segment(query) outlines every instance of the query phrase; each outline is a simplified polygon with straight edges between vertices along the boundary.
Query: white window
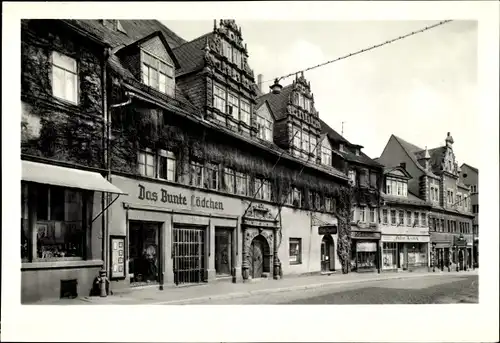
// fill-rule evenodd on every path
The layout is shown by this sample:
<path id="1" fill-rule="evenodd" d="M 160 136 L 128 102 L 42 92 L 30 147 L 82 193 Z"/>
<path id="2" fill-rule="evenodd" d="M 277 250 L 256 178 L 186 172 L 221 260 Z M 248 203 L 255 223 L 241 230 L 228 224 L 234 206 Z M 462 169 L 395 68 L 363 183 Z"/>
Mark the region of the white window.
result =
<path id="1" fill-rule="evenodd" d="M 356 174 L 355 170 L 349 170 L 349 181 L 351 185 L 355 185 L 356 183 Z"/>
<path id="2" fill-rule="evenodd" d="M 226 192 L 233 193 L 233 195 L 236 191 L 235 176 L 235 172 L 234 170 L 229 168 L 225 168 L 224 171 L 224 188 Z"/>
<path id="3" fill-rule="evenodd" d="M 299 94 L 299 106 L 303 108 L 305 107 L 304 102 L 304 98 L 302 94 Z"/>
<path id="4" fill-rule="evenodd" d="M 387 209 L 383 209 L 382 212 L 383 216 L 382 221 L 383 219 L 383 224 L 388 224 L 388 211 Z"/>
<path id="5" fill-rule="evenodd" d="M 300 189 L 293 187 L 291 192 L 290 195 L 289 203 L 293 205 L 293 206 L 300 207 L 302 206 L 302 193 Z"/>
<path id="6" fill-rule="evenodd" d="M 422 221 L 421 225 L 424 226 L 428 225 L 427 224 L 427 215 L 424 211 L 424 213 L 421 213 L 421 217 Z"/>
<path id="7" fill-rule="evenodd" d="M 292 264 L 301 264 L 301 250 L 302 242 L 301 238 L 289 238 L 289 263 Z"/>
<path id="8" fill-rule="evenodd" d="M 396 210 L 391 210 L 391 223 L 392 225 L 396 225 L 397 221 L 396 216 Z"/>
<path id="9" fill-rule="evenodd" d="M 247 196 L 249 192 L 248 193 L 249 183 L 249 179 L 247 175 L 243 173 L 237 172 L 235 172 L 236 184 L 236 193 L 239 195 Z"/>
<path id="10" fill-rule="evenodd" d="M 206 165 L 206 177 L 205 188 L 216 190 L 220 189 L 219 188 L 219 166 L 216 164 L 210 163 Z"/>
<path id="11" fill-rule="evenodd" d="M 227 113 L 233 117 L 233 118 L 238 119 L 239 115 L 239 98 L 230 92 L 228 92 L 228 100 Z"/>
<path id="12" fill-rule="evenodd" d="M 407 226 L 411 226 L 412 222 L 412 215 L 411 211 L 407 211 L 406 213 L 407 221 L 406 220 Z"/>
<path id="13" fill-rule="evenodd" d="M 222 41 L 223 47 L 223 55 L 230 61 L 232 61 L 232 47 L 230 43 L 228 41 L 224 40 Z"/>
<path id="14" fill-rule="evenodd" d="M 309 133 L 305 132 L 302 132 L 302 150 L 309 152 Z"/>
<path id="15" fill-rule="evenodd" d="M 399 212 L 399 225 L 404 225 L 404 212 L 405 211 L 401 210 Z"/>
<path id="16" fill-rule="evenodd" d="M 148 149 L 149 150 L 139 152 L 138 155 L 138 171 L 140 175 L 151 177 L 156 177 L 156 166 L 155 155 Z"/>
<path id="17" fill-rule="evenodd" d="M 141 52 L 142 66 L 141 65 L 142 73 L 142 77 L 143 83 L 151 87 L 171 96 L 175 95 L 174 67 L 168 63 L 159 59 L 144 51 Z"/>
<path id="18" fill-rule="evenodd" d="M 251 110 L 250 103 L 242 99 L 241 101 L 241 105 L 240 120 L 249 125 L 250 125 L 250 118 Z"/>
<path id="19" fill-rule="evenodd" d="M 191 164 L 190 179 L 190 184 L 197 187 L 201 187 L 203 184 L 203 168 L 202 164 L 194 161 L 191 161 L 190 166 Z"/>
<path id="20" fill-rule="evenodd" d="M 375 208 L 371 207 L 370 208 L 370 223 L 375 223 L 376 219 L 375 221 Z"/>
<path id="21" fill-rule="evenodd" d="M 332 150 L 327 138 L 324 138 L 322 142 L 321 151 L 321 160 L 322 164 L 331 166 L 332 164 Z"/>
<path id="22" fill-rule="evenodd" d="M 233 48 L 232 55 L 232 62 L 236 64 L 239 67 L 237 68 L 241 68 L 242 62 L 242 55 L 240 51 L 235 48 Z"/>
<path id="23" fill-rule="evenodd" d="M 339 144 L 339 151 L 341 152 L 345 152 L 344 147 L 344 145 L 343 144 Z"/>
<path id="24" fill-rule="evenodd" d="M 416 226 L 420 225 L 419 224 L 419 212 L 414 212 L 414 221 Z"/>
<path id="25" fill-rule="evenodd" d="M 316 147 L 317 143 L 317 137 L 311 134 L 310 137 L 310 153 L 316 156 L 316 152 L 318 149 L 318 147 Z"/>
<path id="26" fill-rule="evenodd" d="M 52 86 L 53 96 L 67 101 L 76 104 L 78 103 L 78 87 L 77 64 L 76 60 L 53 50 L 52 55 Z"/>
<path id="27" fill-rule="evenodd" d="M 214 84 L 213 101 L 213 106 L 217 109 L 223 113 L 226 113 L 226 93 L 224 89 L 224 88 Z"/>
<path id="28" fill-rule="evenodd" d="M 293 130 L 294 135 L 293 142 L 294 147 L 300 149 L 301 147 L 301 131 L 300 129 L 295 127 Z"/>
<path id="29" fill-rule="evenodd" d="M 256 198 L 269 201 L 271 198 L 271 185 L 270 181 L 263 179 L 259 178 L 255 178 L 254 185 L 254 191 L 256 194 Z"/>
<path id="30" fill-rule="evenodd" d="M 265 140 L 269 141 L 273 141 L 272 125 L 272 121 L 262 116 L 257 115 L 258 135 L 259 138 Z"/>
<path id="31" fill-rule="evenodd" d="M 403 196 L 406 197 L 408 196 L 407 185 L 406 181 L 404 184 L 403 182 Z"/>
<path id="32" fill-rule="evenodd" d="M 174 153 L 170 152 L 171 151 L 159 150 L 159 160 L 158 177 L 170 181 L 175 181 L 176 163 L 176 159 Z"/>
<path id="33" fill-rule="evenodd" d="M 360 222 L 366 222 L 366 215 L 365 208 L 366 207 L 362 206 L 360 208 L 359 214 L 360 212 L 360 216 L 359 218 Z"/>

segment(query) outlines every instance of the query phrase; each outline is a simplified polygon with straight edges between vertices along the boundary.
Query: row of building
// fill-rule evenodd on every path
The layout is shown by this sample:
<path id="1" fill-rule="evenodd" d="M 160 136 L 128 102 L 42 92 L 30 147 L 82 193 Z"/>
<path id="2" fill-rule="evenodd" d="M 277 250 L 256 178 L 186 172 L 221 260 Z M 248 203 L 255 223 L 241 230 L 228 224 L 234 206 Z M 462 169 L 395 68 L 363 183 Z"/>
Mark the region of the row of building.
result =
<path id="1" fill-rule="evenodd" d="M 147 285 L 158 287 L 217 281 L 238 282 L 265 277 L 276 278 L 309 273 L 411 271 L 417 269 L 472 268 L 477 261 L 477 223 L 472 212 L 477 206 L 477 169 L 456 163 L 449 132 L 444 146 L 427 151 L 392 135 L 380 157 L 373 160 L 362 152 L 363 147 L 348 141 L 320 119 L 310 84 L 302 73 L 280 91 L 264 93 L 248 62 L 249 51 L 235 20 L 221 20 L 200 37 L 188 42 L 156 20 L 23 20 L 21 24 L 22 177 L 21 246 L 22 302 L 32 302 L 40 299 L 91 294 L 100 270 L 105 269 L 112 290 Z"/>

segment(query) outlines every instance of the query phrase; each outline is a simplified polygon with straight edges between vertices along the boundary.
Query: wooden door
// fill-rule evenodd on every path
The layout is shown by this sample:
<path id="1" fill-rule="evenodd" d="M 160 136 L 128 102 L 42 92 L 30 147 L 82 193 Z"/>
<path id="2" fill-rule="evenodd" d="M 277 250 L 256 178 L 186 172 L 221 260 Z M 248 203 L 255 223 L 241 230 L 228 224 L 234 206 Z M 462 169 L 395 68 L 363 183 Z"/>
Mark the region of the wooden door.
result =
<path id="1" fill-rule="evenodd" d="M 250 260 L 251 272 L 252 278 L 259 278 L 262 276 L 263 270 L 263 245 L 261 241 L 259 240 L 254 240 L 251 245 L 250 252 Z"/>
<path id="2" fill-rule="evenodd" d="M 321 244 L 321 271 L 324 272 L 328 271 L 328 258 L 327 260 L 328 252 L 328 246 L 324 239 Z"/>

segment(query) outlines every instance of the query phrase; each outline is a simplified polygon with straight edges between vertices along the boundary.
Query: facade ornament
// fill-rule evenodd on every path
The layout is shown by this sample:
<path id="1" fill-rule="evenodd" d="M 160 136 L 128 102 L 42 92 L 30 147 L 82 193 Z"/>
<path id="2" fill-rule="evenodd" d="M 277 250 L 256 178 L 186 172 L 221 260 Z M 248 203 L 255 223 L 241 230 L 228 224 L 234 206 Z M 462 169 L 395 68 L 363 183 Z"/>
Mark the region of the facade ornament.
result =
<path id="1" fill-rule="evenodd" d="M 447 136 L 445 142 L 446 142 L 446 146 L 451 148 L 454 142 L 454 141 L 449 131 L 447 134 Z"/>

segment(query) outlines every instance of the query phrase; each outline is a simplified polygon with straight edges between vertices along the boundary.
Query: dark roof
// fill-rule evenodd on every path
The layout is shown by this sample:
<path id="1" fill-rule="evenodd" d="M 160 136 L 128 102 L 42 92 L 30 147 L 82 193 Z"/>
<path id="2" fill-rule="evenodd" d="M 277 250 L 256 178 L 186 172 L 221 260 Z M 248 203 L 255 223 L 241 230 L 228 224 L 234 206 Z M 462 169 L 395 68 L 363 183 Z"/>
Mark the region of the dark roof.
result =
<path id="1" fill-rule="evenodd" d="M 380 163 L 376 162 L 361 151 L 359 155 L 357 155 L 354 153 L 342 151 L 339 151 L 339 154 L 347 160 L 349 161 L 367 165 L 379 168 L 384 167 Z M 350 146 L 355 146 L 361 149 L 361 146 L 353 144 L 348 141 L 342 136 L 322 120 L 320 119 L 321 128 L 321 132 L 327 134 L 329 139 L 343 143 Z"/>
<path id="2" fill-rule="evenodd" d="M 114 31 L 104 26 L 104 24 L 99 20 L 64 19 L 64 22 L 87 32 L 92 36 L 97 38 L 113 47 L 117 47 L 123 45 L 129 45 L 142 38 L 151 34 L 156 31 L 161 31 L 172 49 L 187 42 L 158 21 L 156 20 L 120 20 L 120 23 L 126 32 Z"/>
<path id="3" fill-rule="evenodd" d="M 478 169 L 469 165 L 470 164 L 464 163 L 463 163 L 461 167 L 462 169 L 465 165 L 467 167 L 476 173 L 478 173 Z"/>
<path id="4" fill-rule="evenodd" d="M 257 99 L 257 108 L 259 107 L 267 100 L 276 120 L 280 120 L 286 117 L 286 112 L 287 114 L 286 108 L 289 101 L 289 97 L 293 90 L 293 85 L 291 84 L 284 87 L 279 94 L 274 94 L 270 92 L 265 94 L 261 96 Z"/>
<path id="5" fill-rule="evenodd" d="M 430 171 L 427 170 L 418 162 L 416 153 L 417 154 L 425 150 L 415 145 L 408 142 L 401 138 L 394 135 L 392 135 L 395 139 L 406 152 L 410 158 L 414 163 L 417 167 L 417 168 L 428 176 L 437 177 L 435 174 Z"/>
<path id="6" fill-rule="evenodd" d="M 181 67 L 180 69 L 176 70 L 176 75 L 184 74 L 195 71 L 202 68 L 204 64 L 204 48 L 206 44 L 207 39 L 211 38 L 214 33 L 208 33 L 190 41 L 185 43 L 173 49 L 174 54 L 180 63 Z"/>
<path id="7" fill-rule="evenodd" d="M 389 195 L 384 192 L 380 193 L 383 200 L 389 203 L 398 204 L 418 205 L 431 207 L 430 203 L 425 201 L 408 191 L 408 196 L 406 197 L 397 196 Z"/>

